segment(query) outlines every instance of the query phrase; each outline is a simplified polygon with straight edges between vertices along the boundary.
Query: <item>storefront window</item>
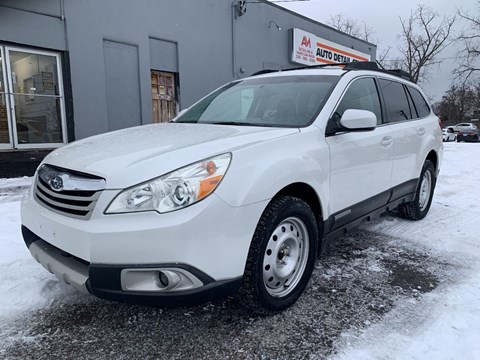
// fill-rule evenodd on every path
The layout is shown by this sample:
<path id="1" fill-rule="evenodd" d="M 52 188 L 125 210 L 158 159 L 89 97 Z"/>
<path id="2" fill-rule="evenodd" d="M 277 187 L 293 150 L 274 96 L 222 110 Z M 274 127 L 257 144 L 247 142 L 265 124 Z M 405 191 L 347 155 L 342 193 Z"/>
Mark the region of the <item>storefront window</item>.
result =
<path id="1" fill-rule="evenodd" d="M 0 49 L 0 146 L 4 147 L 5 144 L 10 144 L 9 125 L 7 111 L 8 107 L 7 102 L 6 90 L 4 70 L 4 63 L 3 59 L 4 59 L 3 51 L 4 50 Z"/>
<path id="2" fill-rule="evenodd" d="M 6 47 L 1 51 L 7 55 L 4 61 L 1 92 L 3 91 L 4 102 L 10 101 L 10 109 L 6 105 L 5 118 L 2 118 L 1 98 L 0 102 L 0 142 L 11 143 L 13 147 L 23 148 L 52 147 L 65 142 L 64 135 L 64 126 L 63 93 L 60 80 L 59 62 L 60 60 L 58 54 L 17 49 Z M 9 132 L 2 133 L 3 123 L 10 125 L 12 137 Z"/>

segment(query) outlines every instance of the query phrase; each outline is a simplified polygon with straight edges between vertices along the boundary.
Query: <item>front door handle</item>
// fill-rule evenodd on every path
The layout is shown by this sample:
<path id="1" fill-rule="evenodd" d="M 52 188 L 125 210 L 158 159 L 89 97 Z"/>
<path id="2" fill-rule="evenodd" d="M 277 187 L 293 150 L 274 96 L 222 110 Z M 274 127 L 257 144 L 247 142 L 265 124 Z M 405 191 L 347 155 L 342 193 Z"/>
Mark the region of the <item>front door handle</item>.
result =
<path id="1" fill-rule="evenodd" d="M 381 146 L 385 148 L 389 147 L 393 142 L 393 138 L 390 136 L 386 136 L 382 138 L 381 142 Z"/>

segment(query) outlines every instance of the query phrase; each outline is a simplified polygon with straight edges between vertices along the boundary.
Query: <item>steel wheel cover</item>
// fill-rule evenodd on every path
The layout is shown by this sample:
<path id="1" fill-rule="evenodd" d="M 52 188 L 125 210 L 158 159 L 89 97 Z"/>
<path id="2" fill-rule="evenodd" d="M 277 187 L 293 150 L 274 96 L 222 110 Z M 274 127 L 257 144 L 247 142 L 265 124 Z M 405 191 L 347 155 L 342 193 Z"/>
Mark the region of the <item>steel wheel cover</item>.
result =
<path id="1" fill-rule="evenodd" d="M 270 236 L 265 250 L 263 262 L 263 280 L 266 289 L 271 296 L 278 297 L 284 297 L 294 290 L 303 275 L 308 260 L 309 246 L 309 237 L 306 225 L 302 220 L 296 217 L 289 217 L 281 222 L 275 229 Z"/>
<path id="2" fill-rule="evenodd" d="M 428 205 L 431 193 L 432 181 L 432 175 L 430 171 L 426 171 L 423 176 L 422 181 L 420 186 L 419 201 L 419 206 L 421 211 L 424 211 L 427 206 Z"/>

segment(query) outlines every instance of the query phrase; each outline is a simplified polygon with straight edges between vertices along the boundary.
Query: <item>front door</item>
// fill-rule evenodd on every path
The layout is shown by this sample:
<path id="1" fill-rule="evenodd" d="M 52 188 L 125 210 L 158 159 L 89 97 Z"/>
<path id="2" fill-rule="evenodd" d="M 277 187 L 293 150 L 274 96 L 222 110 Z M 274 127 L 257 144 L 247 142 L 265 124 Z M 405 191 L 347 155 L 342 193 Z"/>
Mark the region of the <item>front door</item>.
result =
<path id="1" fill-rule="evenodd" d="M 167 122 L 176 116 L 177 112 L 177 106 L 175 88 L 176 90 L 175 79 L 175 74 L 173 73 L 163 72 L 152 70 L 151 75 L 152 102 L 153 120 L 154 123 Z"/>
<path id="2" fill-rule="evenodd" d="M 54 53 L 29 50 L 21 48 L 5 47 L 0 47 L 1 52 L 0 67 L 0 148 L 51 148 L 56 147 L 66 142 L 65 115 L 62 81 L 59 55 Z"/>
<path id="3" fill-rule="evenodd" d="M 375 196 L 389 189 L 394 155 L 392 130 L 389 126 L 383 123 L 379 97 L 375 81 L 371 76 L 355 80 L 350 84 L 330 121 L 339 120 L 346 109 L 356 109 L 372 111 L 377 117 L 377 127 L 371 131 L 349 131 L 326 137 L 330 149 L 331 163 L 331 213 L 342 212 L 335 217 L 344 220 L 352 220 L 367 212 L 377 209 L 388 201 L 388 196 L 381 196 L 376 200 Z"/>

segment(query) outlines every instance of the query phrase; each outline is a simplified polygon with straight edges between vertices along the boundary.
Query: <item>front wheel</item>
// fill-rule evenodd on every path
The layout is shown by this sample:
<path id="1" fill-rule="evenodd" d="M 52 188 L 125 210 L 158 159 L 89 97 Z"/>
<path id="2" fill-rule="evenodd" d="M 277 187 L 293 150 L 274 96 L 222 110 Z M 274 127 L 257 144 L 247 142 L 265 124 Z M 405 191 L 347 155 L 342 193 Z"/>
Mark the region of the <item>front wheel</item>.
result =
<path id="1" fill-rule="evenodd" d="M 273 199 L 263 213 L 256 228 L 249 251 L 245 270 L 243 284 L 240 294 L 242 303 L 256 312 L 279 311 L 291 306 L 300 296 L 306 287 L 314 267 L 317 252 L 318 232 L 316 219 L 310 207 L 303 200 L 289 196 L 278 196 Z"/>
<path id="2" fill-rule="evenodd" d="M 436 183 L 435 167 L 431 160 L 426 160 L 423 166 L 418 184 L 416 190 L 414 200 L 410 202 L 402 204 L 398 208 L 401 216 L 408 219 L 415 220 L 423 219 L 427 214 L 430 208 L 433 197 L 433 194 Z"/>

